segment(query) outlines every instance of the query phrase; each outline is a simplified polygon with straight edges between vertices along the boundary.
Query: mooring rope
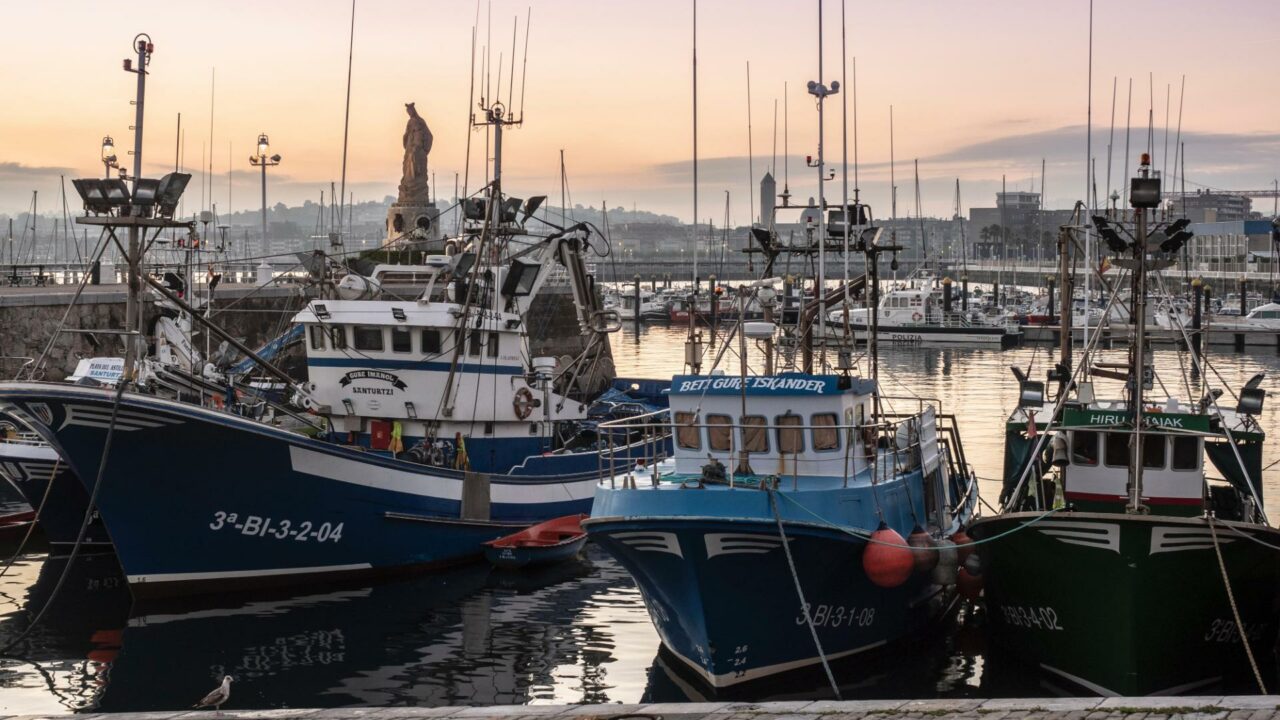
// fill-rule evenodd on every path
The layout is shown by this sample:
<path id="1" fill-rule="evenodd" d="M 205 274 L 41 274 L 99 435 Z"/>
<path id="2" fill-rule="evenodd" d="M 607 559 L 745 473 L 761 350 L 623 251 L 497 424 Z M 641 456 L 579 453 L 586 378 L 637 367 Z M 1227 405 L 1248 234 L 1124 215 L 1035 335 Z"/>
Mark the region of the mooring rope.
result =
<path id="1" fill-rule="evenodd" d="M 1268 691 L 1263 680 L 1248 638 L 1247 630 L 1243 623 L 1228 576 L 1216 531 L 1215 517 L 1210 513 L 1207 518 L 1220 571 L 1229 602 L 1240 638 L 1261 694 L 1267 695 Z"/>
<path id="2" fill-rule="evenodd" d="M 770 488 L 767 490 L 784 552 L 799 600 L 804 618 L 809 629 L 820 660 L 834 694 L 837 700 L 843 699 L 839 688 L 835 680 L 828 661 L 813 623 L 808 604 L 805 598 L 789 546 L 789 542 L 785 532 L 776 498 L 776 491 Z"/>
<path id="3" fill-rule="evenodd" d="M 39 626 L 40 621 L 53 604 L 65 582 L 77 557 L 92 518 L 102 484 L 116 426 L 119 407 L 127 381 L 123 378 L 118 382 L 97 475 L 75 543 L 63 569 L 47 600 L 25 629 L 15 638 L 0 648 L 0 655 L 7 655 L 10 650 L 23 641 Z"/>

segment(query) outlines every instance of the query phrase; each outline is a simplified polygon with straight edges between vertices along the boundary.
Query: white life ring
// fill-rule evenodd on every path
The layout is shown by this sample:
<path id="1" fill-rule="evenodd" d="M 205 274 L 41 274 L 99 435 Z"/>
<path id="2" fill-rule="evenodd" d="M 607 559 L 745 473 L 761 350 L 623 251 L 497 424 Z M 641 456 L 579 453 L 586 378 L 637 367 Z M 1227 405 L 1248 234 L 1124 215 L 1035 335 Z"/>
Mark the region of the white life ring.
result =
<path id="1" fill-rule="evenodd" d="M 518 419 L 523 420 L 529 417 L 534 407 L 534 400 L 533 395 L 527 387 L 522 387 L 516 391 L 513 401 L 513 409 Z"/>
<path id="2" fill-rule="evenodd" d="M 913 321 L 920 321 L 924 318 L 922 314 L 918 312 L 914 312 L 912 316 Z"/>

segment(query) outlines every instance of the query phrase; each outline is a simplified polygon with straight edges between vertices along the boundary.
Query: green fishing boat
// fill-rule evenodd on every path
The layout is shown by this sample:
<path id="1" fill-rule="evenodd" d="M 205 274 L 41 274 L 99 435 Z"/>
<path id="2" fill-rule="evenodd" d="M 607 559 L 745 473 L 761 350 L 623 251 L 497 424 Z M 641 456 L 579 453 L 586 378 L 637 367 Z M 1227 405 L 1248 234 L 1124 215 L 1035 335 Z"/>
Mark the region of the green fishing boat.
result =
<path id="1" fill-rule="evenodd" d="M 1159 203 L 1159 178 L 1147 178 L 1145 161 L 1133 188 L 1134 228 L 1101 215 L 1093 224 L 1119 258 L 1114 262 L 1133 287 L 1109 286 L 1112 303 L 1132 300 L 1133 335 L 1127 363 L 1101 363 L 1089 344 L 1074 369 L 1069 327 L 1063 327 L 1061 355 L 1045 382 L 1032 380 L 1019 368 L 1020 402 L 1006 423 L 1004 473 L 1000 513 L 976 520 L 969 530 L 979 558 L 970 571 L 979 573 L 991 633 L 1000 646 L 1072 689 L 1106 695 L 1177 694 L 1207 690 L 1224 681 L 1269 689 L 1268 668 L 1274 666 L 1280 586 L 1280 532 L 1269 525 L 1263 505 L 1261 457 L 1265 435 L 1257 420 L 1265 395 L 1260 374 L 1227 397 L 1201 380 L 1210 376 L 1197 352 L 1186 354 L 1187 372 L 1167 383 L 1154 375 L 1145 335 L 1146 290 L 1164 286 L 1158 273 L 1188 236 L 1185 220 L 1147 227 Z M 1066 227 L 1059 240 L 1063 279 L 1067 281 L 1074 228 Z M 1182 329 L 1188 349 L 1198 348 L 1195 325 Z M 1069 289 L 1061 318 L 1071 318 Z"/>

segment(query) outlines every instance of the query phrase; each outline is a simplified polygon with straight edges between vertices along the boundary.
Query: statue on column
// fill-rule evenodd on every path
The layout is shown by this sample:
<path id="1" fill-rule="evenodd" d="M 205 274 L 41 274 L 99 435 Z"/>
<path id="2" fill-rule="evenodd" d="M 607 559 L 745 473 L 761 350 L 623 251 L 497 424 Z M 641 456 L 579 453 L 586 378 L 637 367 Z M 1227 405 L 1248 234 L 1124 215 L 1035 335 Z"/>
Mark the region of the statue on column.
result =
<path id="1" fill-rule="evenodd" d="M 398 204 L 407 205 L 425 205 L 428 200 L 428 155 L 432 148 L 433 137 L 425 121 L 417 112 L 414 103 L 407 103 L 405 107 L 409 118 L 403 137 L 404 156 L 403 165 L 403 176 L 399 188 Z"/>

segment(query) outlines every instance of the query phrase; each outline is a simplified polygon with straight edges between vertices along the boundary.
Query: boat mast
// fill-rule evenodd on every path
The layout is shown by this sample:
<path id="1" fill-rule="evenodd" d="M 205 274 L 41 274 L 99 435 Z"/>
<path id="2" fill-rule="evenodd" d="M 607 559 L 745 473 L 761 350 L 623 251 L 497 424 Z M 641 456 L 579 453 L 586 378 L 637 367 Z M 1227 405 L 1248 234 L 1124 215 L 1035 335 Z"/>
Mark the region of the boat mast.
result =
<path id="1" fill-rule="evenodd" d="M 1135 203 L 1137 214 L 1137 225 L 1133 245 L 1134 254 L 1133 287 L 1134 338 L 1131 346 L 1130 369 L 1130 380 L 1132 384 L 1131 403 L 1133 414 L 1133 431 L 1131 443 L 1129 502 L 1129 512 L 1142 513 L 1143 445 L 1143 397 L 1146 380 L 1146 341 L 1145 334 L 1146 316 L 1146 246 L 1149 203 Z M 1150 156 L 1143 153 L 1138 170 L 1139 178 L 1144 180 L 1148 178 L 1150 167 Z"/>
<path id="2" fill-rule="evenodd" d="M 134 378 L 135 366 L 142 354 L 142 335 L 141 270 L 142 250 L 140 240 L 140 226 L 133 222 L 129 227 L 127 262 L 128 266 L 128 290 L 126 298 L 125 328 L 126 332 L 126 351 L 121 382 Z M 137 76 L 135 108 L 134 167 L 131 179 L 136 193 L 138 180 L 141 176 L 143 153 L 144 107 L 147 69 L 154 46 L 147 34 L 141 33 L 134 38 L 134 48 L 137 53 L 136 68 L 126 59 L 124 67 L 126 71 L 134 72 Z"/>
<path id="3" fill-rule="evenodd" d="M 814 295 L 818 318 L 818 332 L 822 342 L 820 365 L 826 367 L 826 316 L 823 305 L 825 293 L 825 251 L 827 240 L 825 190 L 826 174 L 824 153 L 825 109 L 826 96 L 839 93 L 840 81 L 832 81 L 830 88 L 823 84 L 823 23 L 822 0 L 818 0 L 818 80 L 809 82 L 807 86 L 809 93 L 817 98 L 818 112 L 818 138 L 816 163 L 812 164 L 818 175 L 818 199 L 817 204 L 818 226 L 818 264 Z M 806 346 L 812 347 L 812 326 L 808 325 L 804 334 Z M 805 352 L 805 372 L 812 372 L 811 352 Z"/>

